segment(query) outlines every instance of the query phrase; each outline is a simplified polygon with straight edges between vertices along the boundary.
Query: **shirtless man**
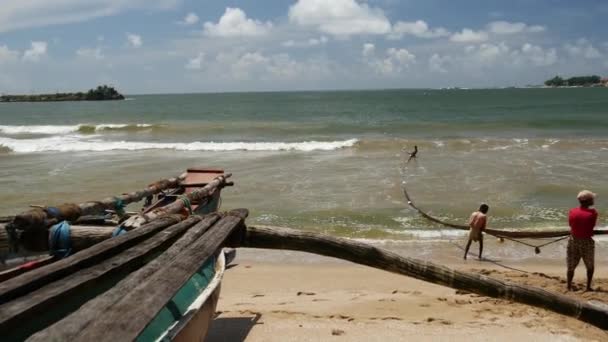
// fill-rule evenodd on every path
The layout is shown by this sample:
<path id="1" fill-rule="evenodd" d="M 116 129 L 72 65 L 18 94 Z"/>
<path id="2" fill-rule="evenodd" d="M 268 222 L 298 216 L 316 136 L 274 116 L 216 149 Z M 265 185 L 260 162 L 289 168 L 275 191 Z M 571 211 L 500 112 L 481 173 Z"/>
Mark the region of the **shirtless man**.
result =
<path id="1" fill-rule="evenodd" d="M 468 223 L 470 228 L 469 239 L 465 249 L 464 259 L 466 260 L 468 252 L 473 241 L 479 242 L 479 260 L 483 259 L 482 258 L 483 246 L 483 236 L 482 232 L 485 230 L 487 221 L 487 213 L 490 207 L 486 204 L 482 204 L 478 211 L 472 213 Z"/>

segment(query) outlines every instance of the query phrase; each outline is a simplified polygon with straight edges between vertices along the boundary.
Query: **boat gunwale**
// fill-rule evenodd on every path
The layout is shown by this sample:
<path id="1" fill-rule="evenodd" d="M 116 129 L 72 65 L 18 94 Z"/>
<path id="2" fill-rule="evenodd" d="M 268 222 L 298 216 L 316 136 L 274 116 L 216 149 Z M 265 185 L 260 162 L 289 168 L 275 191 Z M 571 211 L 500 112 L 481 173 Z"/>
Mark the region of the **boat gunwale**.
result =
<path id="1" fill-rule="evenodd" d="M 190 305 L 180 319 L 170 326 L 169 326 L 165 332 L 156 339 L 156 341 L 161 341 L 172 340 L 182 332 L 185 327 L 187 327 L 191 320 L 200 309 L 202 309 L 205 304 L 211 297 L 215 291 L 219 291 L 221 287 L 220 286 L 225 271 L 226 263 L 225 256 L 222 248 L 218 253 L 215 265 L 215 274 L 207 286 Z"/>

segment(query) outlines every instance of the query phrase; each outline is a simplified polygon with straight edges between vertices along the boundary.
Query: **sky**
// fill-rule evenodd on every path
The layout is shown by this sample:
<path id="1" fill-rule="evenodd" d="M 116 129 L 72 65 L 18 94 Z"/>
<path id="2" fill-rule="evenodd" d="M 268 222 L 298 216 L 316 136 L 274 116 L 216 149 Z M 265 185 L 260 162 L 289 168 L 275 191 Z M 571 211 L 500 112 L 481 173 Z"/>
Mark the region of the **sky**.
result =
<path id="1" fill-rule="evenodd" d="M 608 1 L 600 0 L 424 0 L 242 0 L 238 1 L 158 0 L 3 0 L 0 9 L 0 93 L 31 93 L 86 90 L 101 84 L 113 85 L 125 94 L 304 90 L 520 86 L 540 83 L 558 74 L 564 76 L 595 74 L 608 77 Z"/>

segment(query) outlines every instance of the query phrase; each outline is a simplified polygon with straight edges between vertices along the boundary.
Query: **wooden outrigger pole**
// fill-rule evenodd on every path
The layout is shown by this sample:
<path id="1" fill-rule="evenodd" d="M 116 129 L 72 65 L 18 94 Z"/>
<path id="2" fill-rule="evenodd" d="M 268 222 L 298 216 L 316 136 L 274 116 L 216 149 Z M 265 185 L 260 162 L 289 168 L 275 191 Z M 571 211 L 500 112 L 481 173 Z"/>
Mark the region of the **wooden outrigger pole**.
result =
<path id="1" fill-rule="evenodd" d="M 241 246 L 255 248 L 280 249 L 308 252 L 341 259 L 395 273 L 412 277 L 421 280 L 485 296 L 503 299 L 542 308 L 586 322 L 604 330 L 608 330 L 608 305 L 597 301 L 585 301 L 537 288 L 508 282 L 478 274 L 459 271 L 427 261 L 402 256 L 384 249 L 360 242 L 336 237 L 279 227 L 253 227 L 249 226 Z"/>

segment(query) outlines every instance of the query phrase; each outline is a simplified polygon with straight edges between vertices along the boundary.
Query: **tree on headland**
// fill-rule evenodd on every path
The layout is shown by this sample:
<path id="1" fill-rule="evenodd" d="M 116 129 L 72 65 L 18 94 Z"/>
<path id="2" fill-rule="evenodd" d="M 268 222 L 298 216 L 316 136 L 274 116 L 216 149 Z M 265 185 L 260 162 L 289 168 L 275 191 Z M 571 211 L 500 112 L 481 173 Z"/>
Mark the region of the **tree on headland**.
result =
<path id="1" fill-rule="evenodd" d="M 589 76 L 577 76 L 566 79 L 561 78 L 560 76 L 556 76 L 549 80 L 545 81 L 546 86 L 556 87 L 567 86 L 590 86 L 599 85 L 601 82 L 601 77 L 596 75 Z"/>
<path id="2" fill-rule="evenodd" d="M 566 85 L 564 79 L 559 76 L 555 76 L 555 77 L 551 79 L 544 82 L 545 85 L 548 86 L 557 87 Z"/>
<path id="3" fill-rule="evenodd" d="M 91 89 L 86 93 L 85 98 L 87 100 L 111 100 L 124 99 L 124 96 L 120 94 L 117 90 L 112 87 L 105 85 L 99 86 L 95 89 Z"/>

